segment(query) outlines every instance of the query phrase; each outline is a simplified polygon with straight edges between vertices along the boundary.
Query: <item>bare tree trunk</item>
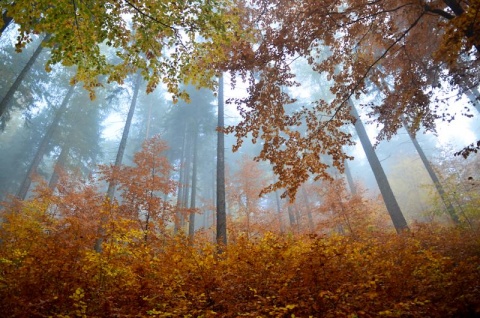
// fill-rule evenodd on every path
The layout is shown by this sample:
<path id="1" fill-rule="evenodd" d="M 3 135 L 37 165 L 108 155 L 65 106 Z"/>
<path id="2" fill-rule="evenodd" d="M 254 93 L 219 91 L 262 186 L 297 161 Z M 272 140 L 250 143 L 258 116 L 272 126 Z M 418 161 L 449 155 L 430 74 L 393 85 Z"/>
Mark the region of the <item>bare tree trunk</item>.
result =
<path id="1" fill-rule="evenodd" d="M 188 232 L 190 243 L 193 244 L 194 235 L 195 231 L 195 220 L 196 198 L 197 176 L 197 154 L 198 148 L 197 144 L 198 140 L 198 129 L 197 126 L 194 132 L 195 133 L 193 143 L 193 157 L 192 178 L 192 182 L 190 206 L 191 211 L 189 217 L 189 234 Z"/>
<path id="2" fill-rule="evenodd" d="M 455 224 L 459 224 L 459 219 L 457 214 L 452 204 L 448 199 L 443 187 L 425 154 L 415 137 L 409 129 L 405 119 L 402 115 L 402 122 L 411 140 L 421 159 L 424 166 L 433 182 L 446 208 L 448 213 Z"/>
<path id="3" fill-rule="evenodd" d="M 127 142 L 130 128 L 135 110 L 141 79 L 142 78 L 140 72 L 137 72 L 134 88 L 134 92 L 129 110 L 123 131 L 122 136 L 117 153 L 115 162 L 114 167 L 117 168 L 121 166 L 126 147 Z M 115 193 L 116 183 L 113 179 L 109 184 L 107 192 L 107 197 L 112 203 Z"/>
<path id="4" fill-rule="evenodd" d="M 41 53 L 43 49 L 43 42 L 47 41 L 50 37 L 50 35 L 47 35 L 42 42 L 37 48 L 18 76 L 14 82 L 10 87 L 6 94 L 0 103 L 0 118 L 4 115 L 7 110 L 11 100 L 13 98 L 14 94 L 18 89 L 20 85 L 25 78 L 25 77 L 31 69 L 34 64 Z"/>
<path id="5" fill-rule="evenodd" d="M 305 201 L 305 207 L 307 210 L 307 215 L 308 219 L 309 227 L 310 232 L 312 233 L 314 232 L 314 228 L 313 217 L 311 211 L 311 205 L 309 200 L 308 195 L 304 187 L 301 188 L 301 189 L 304 201 Z"/>
<path id="6" fill-rule="evenodd" d="M 353 102 L 349 100 L 352 115 L 355 119 L 355 127 L 361 143 L 373 172 L 387 209 L 397 233 L 400 233 L 409 228 L 400 208 L 391 188 L 386 175 L 380 162 L 371 143 L 364 127 L 354 106 Z"/>
<path id="7" fill-rule="evenodd" d="M 51 190 L 55 190 L 57 183 L 58 185 L 59 176 L 59 172 L 65 165 L 66 160 L 67 160 L 70 148 L 69 146 L 65 145 L 62 148 L 61 152 L 58 157 L 54 167 L 54 169 L 49 182 L 49 187 Z"/>
<path id="8" fill-rule="evenodd" d="M 185 187 L 185 174 L 187 170 L 185 166 L 186 166 L 187 137 L 187 128 L 185 124 L 184 128 L 182 144 L 182 151 L 180 161 L 179 182 L 177 190 L 177 194 L 176 211 L 174 226 L 174 234 L 178 233 L 182 227 L 183 221 L 183 214 L 182 210 L 183 206 L 182 207 L 183 202 Z"/>
<path id="9" fill-rule="evenodd" d="M 191 180 L 192 153 L 192 146 L 191 131 L 187 126 L 186 133 L 186 145 L 184 155 L 184 163 L 183 171 L 184 169 L 182 184 L 183 188 L 182 195 L 180 203 L 180 212 L 181 210 L 180 219 L 180 227 L 183 233 L 185 226 L 186 218 L 185 212 L 188 207 L 188 201 L 190 192 Z"/>
<path id="10" fill-rule="evenodd" d="M 346 160 L 345 163 L 345 171 L 347 182 L 348 184 L 352 195 L 355 196 L 357 193 L 356 187 L 352 176 L 351 170 Z"/>
<path id="11" fill-rule="evenodd" d="M 217 145 L 217 192 L 216 208 L 217 214 L 216 240 L 219 247 L 219 252 L 222 252 L 222 246 L 226 246 L 227 242 L 226 206 L 225 195 L 225 167 L 224 132 L 222 131 L 224 127 L 224 91 L 223 74 L 219 78 L 218 108 L 218 128 L 217 138 L 218 136 Z"/>
<path id="12" fill-rule="evenodd" d="M 296 228 L 295 227 L 296 222 L 294 212 L 292 206 L 292 202 L 291 204 L 290 199 L 288 199 L 287 206 L 287 210 L 289 218 L 289 221 L 290 227 L 292 230 Z"/>
<path id="13" fill-rule="evenodd" d="M 285 230 L 283 221 L 282 217 L 282 213 L 280 201 L 279 195 L 277 190 L 274 194 L 275 196 L 276 206 L 277 212 L 280 228 L 280 233 L 283 234 L 284 234 Z"/>
<path id="14" fill-rule="evenodd" d="M 140 72 L 137 72 L 134 88 L 134 92 L 129 110 L 122 135 L 122 136 L 117 153 L 114 168 L 117 169 L 121 166 L 128 138 L 129 132 L 135 109 L 139 90 L 140 85 L 142 77 Z M 102 219 L 99 231 L 100 237 L 96 240 L 94 248 L 96 252 L 100 253 L 102 250 L 101 246 L 103 242 L 103 236 L 105 231 L 103 227 L 103 223 L 107 220 Z M 107 191 L 106 198 L 109 202 L 112 202 L 114 198 L 116 185 L 116 180 L 111 180 L 108 187 Z"/>
<path id="15" fill-rule="evenodd" d="M 68 103 L 74 91 L 74 86 L 70 86 L 70 87 L 61 104 L 58 110 L 56 111 L 55 116 L 52 122 L 49 126 L 39 145 L 34 157 L 30 165 L 26 175 L 17 193 L 17 197 L 22 200 L 25 199 L 31 184 L 32 178 L 45 154 L 47 147 L 61 119 L 67 108 Z"/>

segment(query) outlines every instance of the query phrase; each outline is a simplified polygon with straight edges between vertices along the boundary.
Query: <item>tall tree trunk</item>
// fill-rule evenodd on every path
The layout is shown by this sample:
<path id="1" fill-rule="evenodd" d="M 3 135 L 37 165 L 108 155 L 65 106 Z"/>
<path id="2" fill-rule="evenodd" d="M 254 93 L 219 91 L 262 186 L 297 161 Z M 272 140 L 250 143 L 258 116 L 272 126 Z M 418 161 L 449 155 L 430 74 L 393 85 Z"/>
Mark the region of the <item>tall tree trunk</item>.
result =
<path id="1" fill-rule="evenodd" d="M 314 232 L 314 228 L 313 217 L 311 211 L 311 206 L 308 195 L 304 187 L 301 188 L 301 189 L 303 197 L 305 203 L 305 207 L 307 210 L 307 215 L 308 219 L 309 227 L 310 232 L 312 233 Z"/>
<path id="2" fill-rule="evenodd" d="M 58 157 L 54 167 L 53 173 L 52 174 L 48 185 L 51 190 L 55 189 L 59 179 L 59 172 L 65 165 L 69 153 L 70 147 L 66 145 L 65 144 L 62 148 L 61 152 Z"/>
<path id="3" fill-rule="evenodd" d="M 345 171 L 347 182 L 348 184 L 352 195 L 355 196 L 357 192 L 355 183 L 354 182 L 350 167 L 347 161 L 345 161 Z"/>
<path id="4" fill-rule="evenodd" d="M 47 41 L 50 37 L 50 35 L 47 35 L 42 42 L 37 48 L 16 79 L 9 89 L 4 97 L 0 102 L 0 118 L 4 115 L 7 110 L 11 100 L 13 98 L 14 94 L 18 89 L 20 85 L 25 78 L 25 77 L 31 69 L 33 65 L 36 61 L 38 57 L 41 53 L 43 49 L 43 42 Z"/>
<path id="5" fill-rule="evenodd" d="M 275 197 L 277 213 L 278 218 L 280 227 L 280 232 L 282 235 L 285 231 L 282 215 L 281 205 L 280 202 L 280 198 L 277 190 L 274 193 Z"/>
<path id="6" fill-rule="evenodd" d="M 212 208 L 213 206 L 212 213 L 212 218 L 211 222 L 212 228 L 212 241 L 216 241 L 216 234 L 217 220 L 216 213 L 217 209 L 216 208 L 217 198 L 216 193 L 217 195 L 216 178 L 216 164 L 212 170 L 212 198 L 211 196 L 212 202 Z"/>
<path id="7" fill-rule="evenodd" d="M 3 25 L 0 29 L 0 37 L 3 33 L 13 20 L 14 19 L 8 16 L 8 12 L 5 10 L 2 14 Z"/>
<path id="8" fill-rule="evenodd" d="M 135 109 L 139 90 L 142 77 L 140 72 L 137 72 L 134 87 L 134 92 L 129 110 L 123 131 L 122 136 L 117 153 L 114 168 L 117 169 L 121 166 L 128 138 L 129 132 Z M 105 231 L 103 225 L 106 220 L 102 218 L 101 223 L 99 230 L 100 237 L 95 242 L 94 250 L 99 253 L 102 251 L 103 236 Z M 116 184 L 115 180 L 111 180 L 108 187 L 107 191 L 106 198 L 109 202 L 113 201 L 115 193 Z"/>
<path id="9" fill-rule="evenodd" d="M 297 228 L 297 232 L 300 233 L 302 229 L 301 220 L 301 216 L 300 211 L 298 207 L 297 203 L 294 203 L 293 205 L 293 209 L 295 216 L 296 224 Z"/>
<path id="10" fill-rule="evenodd" d="M 141 72 L 137 72 L 134 87 L 134 93 L 132 98 L 131 103 L 127 117 L 124 127 L 121 140 L 119 145 L 114 166 L 116 169 L 120 167 L 122 163 L 125 151 L 129 133 L 137 101 L 138 94 L 141 82 Z M 112 202 L 115 194 L 116 183 L 113 179 L 109 184 L 106 197 Z"/>
<path id="11" fill-rule="evenodd" d="M 194 236 L 195 230 L 195 219 L 196 199 L 197 177 L 197 159 L 198 144 L 197 146 L 198 140 L 198 127 L 194 130 L 193 151 L 193 162 L 192 173 L 191 192 L 190 209 L 191 209 L 189 217 L 189 234 L 188 232 L 190 242 L 193 243 Z"/>
<path id="12" fill-rule="evenodd" d="M 25 199 L 31 184 L 32 178 L 45 154 L 47 147 L 61 119 L 67 108 L 68 103 L 74 91 L 74 86 L 70 86 L 70 87 L 61 104 L 59 108 L 56 112 L 53 120 L 49 126 L 39 145 L 34 157 L 30 165 L 26 175 L 17 193 L 17 197 L 22 200 Z"/>
<path id="13" fill-rule="evenodd" d="M 380 162 L 370 141 L 363 124 L 360 119 L 357 111 L 352 101 L 349 100 L 350 107 L 352 116 L 355 118 L 355 128 L 369 163 L 371 167 L 384 201 L 387 209 L 397 233 L 399 233 L 409 228 L 400 208 L 391 188 L 386 175 Z"/>
<path id="14" fill-rule="evenodd" d="M 247 225 L 246 223 L 247 241 L 250 237 L 250 208 L 249 199 L 247 194 L 245 194 L 245 198 L 246 202 L 245 203 L 246 221 Z"/>
<path id="15" fill-rule="evenodd" d="M 174 226 L 174 234 L 178 233 L 182 227 L 183 221 L 183 202 L 185 187 L 185 174 L 187 170 L 185 166 L 186 166 L 187 137 L 187 127 L 188 126 L 184 125 L 184 130 L 182 144 L 182 151 L 180 161 L 180 167 L 179 182 L 177 190 L 177 194 L 176 211 Z"/>
<path id="16" fill-rule="evenodd" d="M 443 187 L 425 154 L 415 137 L 409 129 L 405 119 L 402 115 L 402 122 L 411 140 L 421 159 L 424 166 L 433 182 L 446 208 L 449 215 L 454 223 L 458 224 L 459 220 L 458 216 L 452 204 L 448 199 Z"/>
<path id="17" fill-rule="evenodd" d="M 219 252 L 222 251 L 221 245 L 226 246 L 227 242 L 226 206 L 225 195 L 225 163 L 224 134 L 223 130 L 224 126 L 224 92 L 223 73 L 219 78 L 218 108 L 217 155 L 217 185 L 216 216 L 217 220 L 216 233 L 216 240 L 219 247 Z"/>
<path id="18" fill-rule="evenodd" d="M 291 202 L 289 201 L 287 206 L 287 210 L 289 218 L 289 221 L 290 227 L 292 230 L 295 229 L 295 218 L 294 211 L 293 211 Z"/>
<path id="19" fill-rule="evenodd" d="M 185 156 L 185 165 L 183 169 L 185 170 L 184 175 L 184 179 L 182 182 L 184 187 L 183 194 L 181 201 L 181 208 L 182 212 L 181 217 L 181 226 L 182 232 L 184 228 L 186 220 L 185 219 L 186 215 L 185 214 L 186 209 L 188 209 L 188 201 L 190 192 L 191 182 L 191 177 L 192 155 L 192 144 L 191 146 L 192 141 L 190 128 L 187 132 L 187 142 Z"/>

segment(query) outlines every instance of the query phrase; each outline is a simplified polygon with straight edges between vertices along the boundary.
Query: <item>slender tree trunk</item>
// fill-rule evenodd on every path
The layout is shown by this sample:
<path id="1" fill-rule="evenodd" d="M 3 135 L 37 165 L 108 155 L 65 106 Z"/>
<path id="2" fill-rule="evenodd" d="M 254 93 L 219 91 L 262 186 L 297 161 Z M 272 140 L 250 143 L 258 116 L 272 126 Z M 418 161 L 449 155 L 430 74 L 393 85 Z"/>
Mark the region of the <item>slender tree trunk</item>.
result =
<path id="1" fill-rule="evenodd" d="M 53 190 L 55 189 L 59 179 L 59 172 L 65 165 L 69 153 L 70 147 L 66 145 L 65 144 L 62 148 L 61 152 L 58 157 L 54 167 L 54 169 L 49 182 L 49 187 L 52 191 Z"/>
<path id="2" fill-rule="evenodd" d="M 216 212 L 217 210 L 216 205 L 217 201 L 216 193 L 217 195 L 216 184 L 216 165 L 212 170 L 212 208 L 213 206 L 212 213 L 212 218 L 211 222 L 212 226 L 212 241 L 216 242 L 216 233 L 217 222 Z"/>
<path id="3" fill-rule="evenodd" d="M 114 166 L 116 170 L 121 166 L 126 147 L 127 142 L 130 128 L 135 110 L 139 90 L 141 82 L 141 76 L 140 72 L 137 72 L 134 88 L 134 93 L 132 98 L 131 103 L 127 117 L 124 127 L 121 140 L 119 145 Z M 116 183 L 113 179 L 109 184 L 107 192 L 107 197 L 112 203 L 115 193 Z"/>
<path id="4" fill-rule="evenodd" d="M 37 48 L 16 79 L 9 89 L 4 97 L 0 102 L 0 118 L 4 115 L 7 110 L 14 95 L 14 94 L 18 89 L 20 85 L 25 78 L 25 77 L 31 69 L 38 57 L 41 53 L 43 49 L 43 42 L 47 41 L 50 37 L 50 35 L 47 35 L 42 42 Z"/>
<path id="5" fill-rule="evenodd" d="M 217 156 L 217 198 L 216 202 L 217 222 L 216 240 L 219 247 L 219 252 L 222 252 L 222 246 L 226 246 L 227 242 L 226 206 L 225 195 L 225 167 L 224 132 L 222 131 L 224 127 L 224 90 L 223 75 L 220 75 L 219 80 L 218 107 L 218 111 Z"/>
<path id="6" fill-rule="evenodd" d="M 247 239 L 251 238 L 250 237 L 250 208 L 249 199 L 247 194 L 245 194 L 246 203 L 245 206 L 246 213 L 247 231 L 246 229 L 247 235 Z"/>
<path id="7" fill-rule="evenodd" d="M 352 195 L 354 196 L 357 194 L 356 185 L 355 185 L 349 164 L 345 160 L 345 171 L 347 182 L 348 184 Z"/>
<path id="8" fill-rule="evenodd" d="M 137 72 L 134 87 L 134 92 L 129 110 L 123 131 L 122 136 L 117 153 L 115 162 L 114 169 L 118 169 L 122 163 L 124 154 L 133 117 L 137 101 L 138 94 L 141 81 L 141 73 Z M 100 236 L 95 243 L 94 250 L 99 253 L 102 251 L 103 236 L 105 231 L 102 225 L 107 221 L 104 219 L 102 219 L 99 231 Z M 108 187 L 107 191 L 106 198 L 109 202 L 112 202 L 114 198 L 116 185 L 116 180 L 111 180 Z"/>
<path id="9" fill-rule="evenodd" d="M 182 227 L 183 221 L 182 201 L 184 197 L 185 185 L 185 174 L 187 170 L 186 167 L 186 162 L 187 140 L 187 127 L 188 126 L 184 125 L 183 130 L 182 151 L 180 161 L 179 182 L 177 190 L 177 194 L 176 211 L 174 227 L 174 234 L 178 233 Z"/>
<path id="10" fill-rule="evenodd" d="M 281 208 L 280 199 L 278 192 L 279 191 L 275 191 L 275 197 L 277 213 L 280 227 L 280 233 L 283 234 L 284 234 L 285 230 L 282 216 L 282 212 Z"/>
<path id="11" fill-rule="evenodd" d="M 3 33 L 13 20 L 14 19 L 8 16 L 8 12 L 5 10 L 2 15 L 3 25 L 0 29 L 0 37 Z"/>
<path id="12" fill-rule="evenodd" d="M 290 228 L 293 230 L 295 227 L 295 217 L 294 212 L 292 208 L 292 206 L 290 202 L 288 202 L 287 210 L 288 212 Z"/>
<path id="13" fill-rule="evenodd" d="M 30 165 L 26 175 L 17 193 L 17 197 L 22 200 L 25 199 L 31 184 L 32 178 L 45 154 L 47 147 L 61 119 L 67 108 L 68 103 L 74 91 L 74 87 L 71 85 L 61 104 L 59 108 L 56 112 L 53 120 L 49 126 L 39 145 L 34 157 Z"/>
<path id="14" fill-rule="evenodd" d="M 193 146 L 193 155 L 192 180 L 191 184 L 192 184 L 191 192 L 190 209 L 191 209 L 189 217 L 189 234 L 188 232 L 190 243 L 193 244 L 194 235 L 195 231 L 195 219 L 196 199 L 197 177 L 197 159 L 198 144 L 197 146 L 198 140 L 198 128 L 196 128 L 194 132 L 195 133 L 194 137 Z"/>
<path id="15" fill-rule="evenodd" d="M 397 233 L 399 233 L 409 228 L 400 208 L 391 188 L 386 175 L 380 162 L 370 141 L 363 124 L 360 119 L 357 111 L 352 101 L 349 100 L 352 115 L 355 119 L 355 127 L 361 143 L 373 172 L 387 209 Z"/>
<path id="16" fill-rule="evenodd" d="M 310 232 L 312 233 L 314 232 L 314 228 L 313 217 L 311 211 L 311 205 L 309 200 L 308 195 L 304 187 L 301 187 L 301 189 L 303 197 L 305 203 L 305 207 L 307 210 L 307 215 L 308 219 L 309 227 Z"/>
<path id="17" fill-rule="evenodd" d="M 421 159 L 423 164 L 434 184 L 446 208 L 449 215 L 454 223 L 458 224 L 459 220 L 458 216 L 452 204 L 448 199 L 443 187 L 425 154 L 415 137 L 409 129 L 405 119 L 402 115 L 402 122 L 411 140 Z"/>
<path id="18" fill-rule="evenodd" d="M 180 224 L 180 228 L 184 231 L 185 225 L 186 220 L 185 219 L 186 215 L 185 214 L 186 209 L 188 209 L 188 201 L 190 192 L 191 182 L 191 177 L 192 155 L 192 147 L 191 130 L 187 129 L 186 135 L 187 141 L 185 151 L 185 164 L 183 169 L 185 170 L 183 175 L 184 177 L 183 182 L 182 180 L 183 190 L 181 200 L 181 211 L 182 211 L 180 220 L 181 220 Z"/>
<path id="19" fill-rule="evenodd" d="M 283 234 L 285 233 L 285 226 L 282 215 L 281 205 L 280 194 L 279 196 L 277 189 L 274 193 L 275 197 L 277 213 L 280 227 L 280 233 Z M 276 176 L 277 175 L 273 174 L 273 183 L 277 182 L 276 181 Z"/>
<path id="20" fill-rule="evenodd" d="M 297 232 L 300 233 L 301 233 L 302 228 L 301 221 L 301 216 L 300 211 L 298 207 L 297 203 L 294 203 L 293 205 L 293 209 L 295 216 L 296 224 L 297 228 Z"/>

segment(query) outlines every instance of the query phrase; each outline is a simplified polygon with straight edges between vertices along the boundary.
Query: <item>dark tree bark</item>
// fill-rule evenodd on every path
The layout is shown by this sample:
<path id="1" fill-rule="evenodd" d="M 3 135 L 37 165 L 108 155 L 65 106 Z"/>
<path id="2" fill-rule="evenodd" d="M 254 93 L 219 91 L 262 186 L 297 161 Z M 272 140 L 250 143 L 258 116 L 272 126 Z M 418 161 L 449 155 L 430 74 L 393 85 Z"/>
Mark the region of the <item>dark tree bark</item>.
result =
<path id="1" fill-rule="evenodd" d="M 56 112 L 53 120 L 49 126 L 39 145 L 34 157 L 30 165 L 26 175 L 17 193 L 17 197 L 22 200 L 25 199 L 31 184 L 33 175 L 34 175 L 47 149 L 49 143 L 61 119 L 67 108 L 68 103 L 74 91 L 74 86 L 70 86 L 70 87 L 61 104 L 59 108 Z"/>
<path id="2" fill-rule="evenodd" d="M 8 12 L 5 10 L 2 14 L 3 25 L 0 29 L 0 36 L 2 35 L 5 30 L 10 24 L 13 20 L 14 19 L 8 16 Z"/>
<path id="3" fill-rule="evenodd" d="M 363 124 L 360 119 L 357 111 L 352 101 L 349 100 L 350 107 L 352 116 L 355 118 L 355 128 L 369 163 L 371 167 L 384 201 L 387 209 L 397 233 L 401 233 L 403 231 L 408 229 L 407 223 L 391 188 L 386 175 L 380 162 L 370 141 Z"/>
<path id="4" fill-rule="evenodd" d="M 222 246 L 226 246 L 227 242 L 226 206 L 225 195 L 225 163 L 224 134 L 223 130 L 224 126 L 224 91 L 223 74 L 219 78 L 218 108 L 217 155 L 217 173 L 216 180 L 217 178 L 216 213 L 217 224 L 216 227 L 216 239 L 220 253 L 222 250 Z"/>
<path id="5" fill-rule="evenodd" d="M 458 224 L 459 220 L 458 216 L 452 204 L 448 199 L 444 189 L 437 176 L 426 156 L 423 150 L 419 144 L 415 137 L 409 129 L 407 124 L 404 118 L 402 116 L 402 121 L 405 128 L 411 140 L 421 159 L 423 164 L 434 184 L 446 208 L 449 215 L 454 223 Z"/>
<path id="6" fill-rule="evenodd" d="M 129 110 L 123 131 L 122 136 L 117 153 L 115 162 L 114 167 L 117 168 L 122 164 L 123 158 L 125 151 L 129 133 L 137 101 L 138 94 L 141 81 L 142 77 L 139 71 L 136 76 L 134 88 L 134 92 Z M 116 182 L 112 180 L 109 184 L 107 192 L 107 197 L 110 201 L 113 201 L 116 186 Z"/>
<path id="7" fill-rule="evenodd" d="M 18 89 L 20 85 L 25 78 L 25 77 L 31 69 L 32 67 L 43 50 L 43 46 L 42 43 L 46 41 L 50 38 L 50 35 L 47 35 L 42 42 L 37 48 L 16 79 L 9 89 L 4 97 L 0 102 L 0 118 L 4 115 L 7 110 L 14 95 L 14 94 Z"/>

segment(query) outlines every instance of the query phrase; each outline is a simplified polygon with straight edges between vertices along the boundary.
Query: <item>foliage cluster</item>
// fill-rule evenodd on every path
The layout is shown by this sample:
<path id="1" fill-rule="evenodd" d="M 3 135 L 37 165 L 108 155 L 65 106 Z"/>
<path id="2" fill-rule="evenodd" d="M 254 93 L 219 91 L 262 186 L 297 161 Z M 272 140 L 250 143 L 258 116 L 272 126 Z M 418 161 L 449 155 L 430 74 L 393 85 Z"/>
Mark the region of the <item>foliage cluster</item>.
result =
<path id="1" fill-rule="evenodd" d="M 356 240 L 343 236 L 322 237 L 312 236 L 293 239 L 267 234 L 256 240 L 239 240 L 230 246 L 221 257 L 217 257 L 213 246 L 206 244 L 191 247 L 181 238 L 145 244 L 141 233 L 130 228 L 128 220 L 120 219 L 112 223 L 111 240 L 104 244 L 103 253 L 93 252 L 87 231 L 81 232 L 78 220 L 71 219 L 66 223 L 40 212 L 39 208 L 31 205 L 18 214 L 4 215 L 6 222 L 2 230 L 0 308 L 3 314 L 12 317 L 110 317 L 114 316 L 159 317 L 233 317 L 242 316 L 355 317 L 385 316 L 390 317 L 421 317 L 472 316 L 479 313 L 479 235 L 472 232 L 429 227 L 401 236 L 390 234 Z"/>
<path id="2" fill-rule="evenodd" d="M 252 197 L 248 201 L 247 215 L 265 214 L 258 223 L 232 222 L 229 231 L 232 239 L 221 255 L 206 236 L 197 235 L 194 242 L 181 234 L 171 235 L 175 212 L 168 200 L 168 194 L 174 192 L 174 185 L 169 178 L 170 166 L 162 154 L 167 146 L 157 136 L 144 143 L 143 150 L 135 155 L 133 167 L 101 167 L 100 179 L 115 181 L 121 190 L 121 200 L 107 201 L 93 180 L 83 181 L 71 176 L 63 176 L 55 192 L 42 183 L 30 200 L 10 202 L 1 209 L 0 246 L 0 311 L 4 317 L 235 317 L 241 316 L 258 317 L 421 317 L 472 316 L 480 314 L 480 236 L 474 225 L 467 229 L 445 227 L 438 225 L 418 226 L 400 235 L 386 231 L 376 207 L 358 195 L 348 198 L 342 182 L 338 181 L 322 192 L 313 186 L 304 190 L 304 206 L 318 217 L 324 214 L 333 214 L 332 218 L 317 222 L 318 228 L 300 229 L 301 214 L 298 210 L 288 233 L 278 233 L 278 223 L 267 224 L 265 211 L 257 210 Z M 254 179 L 248 185 L 240 174 L 237 179 L 245 197 L 249 198 Z M 315 193 L 319 194 L 325 203 L 312 207 L 306 199 Z M 245 171 L 256 171 L 254 166 L 245 164 Z M 291 211 L 295 206 L 298 202 L 291 202 Z M 94 249 L 99 242 L 102 249 Z"/>

